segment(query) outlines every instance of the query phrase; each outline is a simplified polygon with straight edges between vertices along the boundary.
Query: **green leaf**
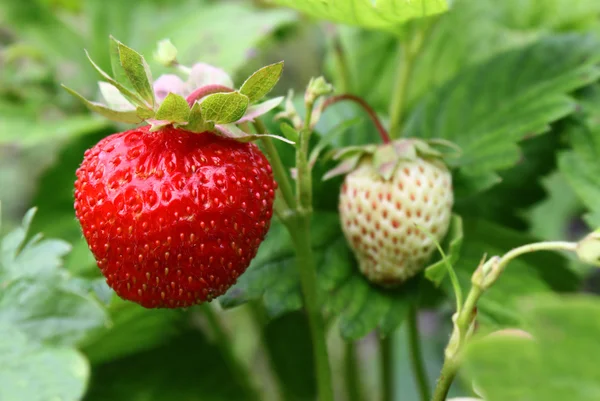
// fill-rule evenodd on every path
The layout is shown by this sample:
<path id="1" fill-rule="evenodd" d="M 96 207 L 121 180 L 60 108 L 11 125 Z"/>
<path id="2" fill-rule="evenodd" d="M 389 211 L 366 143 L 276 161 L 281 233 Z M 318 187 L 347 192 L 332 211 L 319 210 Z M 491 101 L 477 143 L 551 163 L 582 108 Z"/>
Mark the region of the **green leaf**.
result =
<path id="1" fill-rule="evenodd" d="M 182 332 L 186 322 L 186 314 L 180 310 L 150 310 L 133 303 L 124 301 L 114 296 L 108 310 L 111 323 L 110 327 L 94 332 L 92 336 L 88 337 L 83 345 L 82 350 L 93 364 L 99 364 L 122 358 L 154 348 L 174 338 Z"/>
<path id="2" fill-rule="evenodd" d="M 279 80 L 283 71 L 284 63 L 282 61 L 277 63 L 266 66 L 260 69 L 254 73 L 244 82 L 239 91 L 242 94 L 248 97 L 250 103 L 254 103 L 260 100 L 270 92 Z"/>
<path id="3" fill-rule="evenodd" d="M 190 108 L 185 98 L 179 95 L 173 93 L 169 93 L 158 109 L 154 118 L 160 121 L 166 121 L 176 123 L 180 123 L 187 122 L 190 112 Z"/>
<path id="4" fill-rule="evenodd" d="M 280 127 L 281 131 L 285 136 L 288 140 L 290 140 L 294 142 L 297 142 L 299 138 L 299 133 L 290 125 L 286 123 L 282 123 Z"/>
<path id="5" fill-rule="evenodd" d="M 486 0 L 497 7 L 497 17 L 502 23 L 511 28 L 524 31 L 537 29 L 542 30 L 587 30 L 596 20 L 594 16 L 600 13 L 600 3 L 593 0 L 548 0 L 538 4 L 528 3 L 524 3 L 518 0 L 509 0 L 501 2 L 494 2 L 491 0 Z"/>
<path id="6" fill-rule="evenodd" d="M 398 33 L 401 24 L 411 19 L 423 17 L 440 13 L 447 9 L 449 4 L 444 0 L 382 0 L 375 2 L 368 0 L 307 0 L 303 1 L 287 0 L 274 0 L 274 3 L 296 9 L 316 18 L 328 20 L 344 24 L 358 25 L 364 28 L 382 30 L 394 33 Z"/>
<path id="7" fill-rule="evenodd" d="M 4 401 L 22 401 L 79 400 L 83 397 L 90 372 L 87 360 L 77 351 L 71 348 L 45 347 L 29 340 L 25 334 L 12 326 L 0 322 L 0 398 Z"/>
<path id="8" fill-rule="evenodd" d="M 600 226 L 600 205 L 598 201 L 600 197 L 600 166 L 598 162 L 600 155 L 600 116 L 600 88 L 596 85 L 582 96 L 582 111 L 578 119 L 569 124 L 566 130 L 566 135 L 571 145 L 572 149 L 561 154 L 559 158 L 559 166 L 560 170 L 590 213 L 586 219 L 592 227 Z"/>
<path id="9" fill-rule="evenodd" d="M 54 120 L 35 121 L 31 116 L 15 114 L 7 115 L 3 114 L 0 120 L 0 144 L 17 144 L 29 148 L 41 144 L 45 144 L 67 140 L 97 132 L 108 127 L 111 123 L 103 118 L 88 114 L 75 114 L 71 116 Z"/>
<path id="10" fill-rule="evenodd" d="M 110 108 L 119 111 L 129 111 L 136 110 L 136 107 L 129 102 L 119 91 L 117 88 L 107 82 L 99 81 L 98 83 L 101 94 L 104 99 L 109 107 Z"/>
<path id="11" fill-rule="evenodd" d="M 564 124 L 557 124 L 552 131 L 544 135 L 530 138 L 520 142 L 520 146 L 522 153 L 518 163 L 510 169 L 501 171 L 497 173 L 487 173 L 479 177 L 466 174 L 464 170 L 453 176 L 455 192 L 455 212 L 462 215 L 475 216 L 518 230 L 525 230 L 527 226 L 526 219 L 527 215 L 523 212 L 544 199 L 548 195 L 540 182 L 542 178 L 556 169 L 557 152 L 564 146 L 561 131 Z M 564 239 L 565 231 L 557 236 L 550 237 L 542 236 L 551 240 Z M 485 175 L 489 176 L 489 184 L 493 184 L 492 188 L 485 189 L 486 180 Z M 482 186 L 485 191 L 477 192 L 478 180 Z M 561 218 L 553 214 L 553 219 L 544 218 L 549 222 Z"/>
<path id="12" fill-rule="evenodd" d="M 144 119 L 139 116 L 137 110 L 125 111 L 114 110 L 100 103 L 87 100 L 83 96 L 71 89 L 63 85 L 63 88 L 72 95 L 77 98 L 82 102 L 92 111 L 96 112 L 101 115 L 114 121 L 119 122 L 136 124 L 142 122 Z"/>
<path id="13" fill-rule="evenodd" d="M 0 286 L 3 290 L 0 294 L 0 323 L 9 323 L 36 341 L 60 345 L 72 345 L 78 342 L 91 331 L 106 323 L 106 313 L 95 300 L 87 294 L 70 287 L 69 274 L 61 268 L 63 256 L 71 250 L 70 245 L 62 241 L 54 240 L 42 240 L 40 235 L 34 236 L 29 241 L 25 242 L 35 211 L 31 209 L 24 217 L 22 225 L 8 234 L 2 239 L 0 251 Z"/>
<path id="14" fill-rule="evenodd" d="M 137 106 L 146 107 L 148 106 L 142 98 L 137 94 L 133 92 L 122 84 L 117 81 L 111 77 L 98 66 L 92 59 L 88 52 L 86 51 L 86 55 L 89 61 L 101 77 L 109 83 L 118 89 L 121 93 L 126 98 L 132 103 Z"/>
<path id="15" fill-rule="evenodd" d="M 439 286 L 448 271 L 447 263 L 453 266 L 456 264 L 459 258 L 463 240 L 463 228 L 461 216 L 453 215 L 448 233 L 446 237 L 441 245 L 446 255 L 446 259 L 442 259 L 432 264 L 426 268 L 425 273 L 426 278 L 432 281 L 437 286 Z"/>
<path id="16" fill-rule="evenodd" d="M 341 230 L 337 213 L 327 212 L 317 212 L 313 218 L 312 242 L 320 287 L 320 301 L 331 316 L 339 316 L 341 334 L 347 339 L 358 339 L 380 326 L 383 334 L 388 334 L 400 324 L 404 317 L 415 288 L 414 284 L 390 291 L 373 286 L 363 277 L 358 268 Z M 268 311 L 271 316 L 280 316 L 286 312 L 298 310 L 303 306 L 299 283 L 294 248 L 286 228 L 278 221 L 273 221 L 271 229 L 248 270 L 239 278 L 238 283 L 218 300 L 224 307 L 233 307 L 252 300 L 262 298 Z"/>
<path id="17" fill-rule="evenodd" d="M 189 115 L 188 120 L 188 124 L 186 125 L 186 129 L 193 132 L 202 132 L 207 130 L 211 130 L 215 127 L 206 122 L 203 117 L 200 105 L 198 102 L 194 102 L 194 104 L 191 109 Z"/>
<path id="18" fill-rule="evenodd" d="M 129 86 L 130 82 L 121 63 L 121 59 L 119 47 L 119 42 L 110 35 L 109 38 L 110 60 L 111 64 L 111 68 L 113 75 L 114 79 L 121 84 L 125 86 Z"/>
<path id="19" fill-rule="evenodd" d="M 175 400 L 197 401 L 250 400 L 236 383 L 235 375 L 228 367 L 226 360 L 214 345 L 208 342 L 201 332 L 190 330 L 173 338 L 162 346 L 99 365 L 94 366 L 94 379 L 86 396 L 86 401 L 152 401 Z"/>
<path id="20" fill-rule="evenodd" d="M 0 322 L 9 323 L 19 329 L 31 339 L 49 344 L 62 345 L 73 345 L 79 342 L 91 331 L 101 327 L 106 323 L 107 317 L 100 304 L 87 295 L 79 293 L 65 287 L 61 280 L 52 279 L 48 280 L 21 279 L 7 284 L 0 294 Z"/>
<path id="21" fill-rule="evenodd" d="M 200 103 L 203 117 L 206 121 L 213 122 L 217 124 L 226 124 L 235 122 L 242 118 L 246 112 L 249 104 L 249 98 L 246 96 L 237 92 L 233 92 L 229 93 L 218 93 L 207 96 Z"/>
<path id="22" fill-rule="evenodd" d="M 480 339 L 469 345 L 465 357 L 467 372 L 487 401 L 522 400 L 541 401 L 594 401 L 600 398 L 600 374 L 595 360 L 589 356 L 600 354 L 600 346 L 597 340 L 600 335 L 600 303 L 595 297 L 583 296 L 558 297 L 538 296 L 530 299 L 526 298 L 519 302 L 518 307 L 522 315 L 525 330 L 533 336 L 534 340 L 505 336 L 497 336 Z"/>
<path id="23" fill-rule="evenodd" d="M 480 192 L 483 192 L 493 187 L 501 182 L 502 178 L 495 172 L 488 172 L 476 175 L 469 174 L 468 171 L 458 170 L 452 176 L 454 193 L 456 199 L 464 199 Z"/>
<path id="24" fill-rule="evenodd" d="M 541 181 L 547 198 L 531 209 L 528 218 L 531 234 L 543 240 L 553 240 L 565 238 L 565 233 L 568 233 L 573 218 L 580 215 L 581 211 L 581 204 L 577 196 L 569 185 L 564 174 L 559 171 L 556 171 Z M 550 220 L 549 216 L 553 216 Z"/>
<path id="25" fill-rule="evenodd" d="M 153 108 L 155 103 L 154 92 L 152 86 L 152 77 L 150 69 L 143 56 L 115 39 L 116 38 L 111 37 L 111 41 L 116 43 L 118 49 L 120 64 L 133 88 L 137 92 L 150 108 Z"/>
<path id="26" fill-rule="evenodd" d="M 548 124 L 573 112 L 576 104 L 566 94 L 588 84 L 600 76 L 600 71 L 595 65 L 600 55 L 598 43 L 591 36 L 573 35 L 556 35 L 547 37 L 531 45 L 499 55 L 484 63 L 463 70 L 453 79 L 428 95 L 416 106 L 407 123 L 404 135 L 428 138 L 445 138 L 458 144 L 464 152 L 455 164 L 475 175 L 510 167 L 519 160 L 518 142 L 528 135 L 540 134 L 548 130 Z M 484 76 L 487 84 L 482 88 L 480 83 Z"/>
<path id="27" fill-rule="evenodd" d="M 41 240 L 41 236 L 36 236 L 27 242 L 25 240 L 28 234 L 31 223 L 36 212 L 36 209 L 30 209 L 23 218 L 22 225 L 4 236 L 0 244 L 0 283 L 6 283 L 23 278 L 46 278 L 60 273 L 58 269 L 62 262 L 62 258 L 69 252 L 71 248 L 69 244 L 65 242 L 57 240 Z"/>

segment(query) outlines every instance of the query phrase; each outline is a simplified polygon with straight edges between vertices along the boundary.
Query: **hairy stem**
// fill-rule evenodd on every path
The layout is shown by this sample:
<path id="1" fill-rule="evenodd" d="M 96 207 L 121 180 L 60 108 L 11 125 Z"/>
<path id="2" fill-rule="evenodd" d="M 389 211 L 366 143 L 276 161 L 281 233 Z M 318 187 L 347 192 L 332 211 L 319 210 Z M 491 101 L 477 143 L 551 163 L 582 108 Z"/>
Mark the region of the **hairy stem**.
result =
<path id="1" fill-rule="evenodd" d="M 375 125 L 378 132 L 384 144 L 387 144 L 391 142 L 391 139 L 388 132 L 384 127 L 376 113 L 370 105 L 363 99 L 357 96 L 349 94 L 342 94 L 340 95 L 332 96 L 325 101 L 322 106 L 322 113 L 330 106 L 336 103 L 343 101 L 351 101 L 357 104 L 363 108 Z"/>
<path id="2" fill-rule="evenodd" d="M 290 230 L 295 245 L 297 264 L 305 307 L 311 334 L 317 379 L 318 401 L 333 401 L 334 397 L 333 392 L 331 372 L 327 347 L 325 325 L 319 306 L 317 272 L 311 242 L 312 190 L 312 179 L 311 170 L 308 160 L 308 146 L 311 133 L 310 126 L 314 104 L 314 102 L 306 102 L 307 115 L 304 124 L 304 129 L 300 132 L 300 136 L 296 151 L 296 157 L 297 179 L 295 227 Z"/>
<path id="3" fill-rule="evenodd" d="M 393 345 L 394 341 L 393 334 L 388 335 L 388 336 L 380 338 L 379 344 L 381 368 L 382 390 L 383 395 L 382 400 L 385 401 L 394 401 L 394 349 Z"/>
<path id="4" fill-rule="evenodd" d="M 311 334 L 317 379 L 318 397 L 319 401 L 334 401 L 331 373 L 326 340 L 326 336 L 323 318 L 320 312 L 318 297 L 316 268 L 312 249 L 310 241 L 310 214 L 300 215 L 294 239 L 301 286 Z"/>
<path id="5" fill-rule="evenodd" d="M 282 161 L 272 140 L 270 137 L 263 136 L 261 139 L 265 152 L 271 164 L 275 178 L 278 184 L 284 199 L 290 209 L 296 208 L 296 203 L 292 187 L 284 166 Z M 254 124 L 256 130 L 258 134 L 263 135 L 266 133 L 266 128 L 263 122 L 257 118 Z"/>
<path id="6" fill-rule="evenodd" d="M 479 265 L 472 277 L 472 286 L 462 308 L 453 316 L 454 326 L 453 332 L 445 352 L 445 360 L 431 401 L 445 401 L 451 385 L 458 368 L 460 354 L 473 331 L 477 309 L 477 303 L 486 289 L 493 285 L 511 261 L 524 254 L 540 251 L 567 251 L 574 252 L 577 248 L 577 243 L 561 241 L 550 241 L 524 245 L 507 252 L 504 256 L 491 258 L 486 262 Z"/>
<path id="7" fill-rule="evenodd" d="M 252 377 L 251 373 L 243 363 L 238 359 L 233 350 L 228 335 L 211 304 L 205 303 L 200 307 L 207 321 L 209 326 L 213 332 L 216 343 L 229 368 L 232 372 L 235 379 L 245 392 L 248 400 L 257 401 L 261 401 L 262 397 L 253 384 L 250 379 Z"/>
<path id="8" fill-rule="evenodd" d="M 446 360 L 442 368 L 433 396 L 432 401 L 446 401 L 449 390 L 454 379 L 456 374 L 457 368 L 456 364 L 453 363 L 453 361 Z"/>
<path id="9" fill-rule="evenodd" d="M 345 379 L 348 401 L 362 401 L 362 391 L 360 377 L 358 372 L 357 351 L 354 341 L 347 341 L 345 349 L 345 359 L 344 363 L 345 373 Z"/>
<path id="10" fill-rule="evenodd" d="M 429 385 L 421 348 L 418 327 L 418 309 L 417 305 L 412 305 L 409 311 L 408 318 L 408 330 L 409 350 L 409 354 L 412 367 L 416 380 L 420 396 L 421 401 L 429 401 L 430 397 L 430 392 Z"/>

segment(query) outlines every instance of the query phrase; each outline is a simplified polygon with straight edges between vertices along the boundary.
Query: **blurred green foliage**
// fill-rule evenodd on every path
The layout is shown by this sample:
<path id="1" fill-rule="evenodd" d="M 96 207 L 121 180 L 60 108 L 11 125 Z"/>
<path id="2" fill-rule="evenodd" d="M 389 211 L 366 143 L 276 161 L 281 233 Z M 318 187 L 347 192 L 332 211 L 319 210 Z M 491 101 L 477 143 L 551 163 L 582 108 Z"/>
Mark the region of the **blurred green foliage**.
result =
<path id="1" fill-rule="evenodd" d="M 162 400 L 246 400 L 197 311 L 150 311 L 115 298 L 101 278 L 73 215 L 73 177 L 85 150 L 104 137 L 125 127 L 92 115 L 59 87 L 63 81 L 89 98 L 97 97 L 97 76 L 82 52 L 86 48 L 101 67 L 109 71 L 108 35 L 113 35 L 145 55 L 156 77 L 168 70 L 151 60 L 156 41 L 169 37 L 178 48 L 181 63 L 205 62 L 221 67 L 238 80 L 263 65 L 283 59 L 287 64 L 276 94 L 285 94 L 290 87 L 300 92 L 311 76 L 324 74 L 337 88 L 365 98 L 386 123 L 404 48 L 422 28 L 427 32 L 406 88 L 406 106 L 402 119 L 404 135 L 454 139 L 464 151 L 455 171 L 456 211 L 465 217 L 463 249 L 455 268 L 464 287 L 483 253 L 498 254 L 535 239 L 572 239 L 600 222 L 599 115 L 598 65 L 600 58 L 600 2 L 593 0 L 456 0 L 448 12 L 438 15 L 446 2 L 417 1 L 435 6 L 426 18 L 405 22 L 408 16 L 421 15 L 405 0 L 383 0 L 378 11 L 353 14 L 346 6 L 371 7 L 368 0 L 274 1 L 306 11 L 309 16 L 349 24 L 333 26 L 260 1 L 212 0 L 0 0 L 0 196 L 4 234 L 0 249 L 0 401 L 75 400 Z M 566 304 L 540 295 L 577 291 L 587 270 L 562 257 L 543 255 L 516 261 L 481 302 L 481 328 L 485 332 L 513 325 L 539 332 L 543 345 L 562 352 L 545 354 L 543 349 L 501 339 L 475 345 L 471 354 L 472 373 L 492 400 L 506 400 L 508 387 L 541 401 L 549 392 L 527 393 L 522 378 L 499 374 L 501 387 L 489 377 L 490 368 L 502 372 L 526 366 L 541 380 L 554 382 L 560 374 L 583 388 L 593 388 L 593 367 L 584 361 L 594 348 L 593 339 L 600 329 L 585 320 L 599 313 L 596 298 L 572 299 Z M 281 392 L 293 400 L 313 400 L 315 390 L 306 322 L 302 314 L 293 251 L 282 225 L 274 220 L 272 230 L 249 271 L 222 301 L 230 306 L 262 300 L 267 311 L 257 326 L 237 317 L 256 307 L 232 310 L 221 315 L 239 343 L 245 364 L 271 354 L 270 364 L 281 371 Z M 394 327 L 402 322 L 412 291 L 393 293 L 374 288 L 359 275 L 338 226 L 336 208 L 340 180 L 324 183 L 318 180 L 329 165 L 318 160 L 315 170 L 315 249 L 319 260 L 323 303 L 332 327 L 332 342 L 340 344 L 339 327 L 346 338 L 361 338 L 377 326 Z M 378 141 L 370 121 L 354 105 L 340 104 L 332 107 L 317 125 L 318 137 L 328 139 L 333 147 Z M 451 287 L 444 281 L 440 289 L 424 288 L 422 304 L 443 309 L 451 302 Z M 287 145 L 277 144 L 286 167 L 293 167 L 293 153 Z M 438 368 L 441 353 L 428 352 L 428 367 Z M 446 341 L 447 330 L 441 330 L 427 341 Z M 561 342 L 558 348 L 543 330 L 549 327 Z M 340 134 L 334 129 L 346 120 L 357 120 Z M 521 354 L 514 364 L 507 364 L 505 354 Z M 278 133 L 279 126 L 268 118 L 269 131 Z M 39 207 L 35 220 L 26 211 L 32 206 Z M 572 401 L 595 399 L 593 391 Z M 566 373 L 558 362 L 578 367 Z M 262 365 L 255 371 L 263 378 L 269 376 Z M 566 352 L 575 355 L 570 362 L 564 360 Z M 61 240 L 41 239 L 37 233 Z M 535 297 L 523 304 L 522 295 Z"/>

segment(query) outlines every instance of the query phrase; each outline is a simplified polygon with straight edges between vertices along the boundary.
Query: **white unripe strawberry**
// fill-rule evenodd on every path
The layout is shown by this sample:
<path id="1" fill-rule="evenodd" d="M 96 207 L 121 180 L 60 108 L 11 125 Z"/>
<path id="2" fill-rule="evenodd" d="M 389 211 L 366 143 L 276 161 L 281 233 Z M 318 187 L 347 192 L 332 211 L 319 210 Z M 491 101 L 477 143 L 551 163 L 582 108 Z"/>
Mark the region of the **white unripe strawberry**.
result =
<path id="1" fill-rule="evenodd" d="M 339 210 L 343 231 L 357 258 L 361 272 L 372 282 L 385 286 L 392 286 L 402 283 L 422 270 L 437 248 L 432 236 L 440 243 L 447 233 L 451 219 L 453 199 L 452 177 L 447 167 L 423 141 L 402 140 L 389 145 L 384 145 L 372 150 L 371 155 L 363 155 L 350 173 L 346 175 L 339 201 Z"/>

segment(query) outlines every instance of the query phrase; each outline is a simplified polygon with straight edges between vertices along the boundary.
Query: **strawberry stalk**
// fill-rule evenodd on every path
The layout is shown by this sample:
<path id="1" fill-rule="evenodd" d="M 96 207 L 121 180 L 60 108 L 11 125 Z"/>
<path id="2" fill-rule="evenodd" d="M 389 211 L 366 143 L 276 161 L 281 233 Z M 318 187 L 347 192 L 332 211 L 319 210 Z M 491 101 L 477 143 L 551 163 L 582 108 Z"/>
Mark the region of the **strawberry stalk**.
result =
<path id="1" fill-rule="evenodd" d="M 357 104 L 363 108 L 375 125 L 380 136 L 384 144 L 389 144 L 391 141 L 389 134 L 384 127 L 376 113 L 370 105 L 363 99 L 357 96 L 349 94 L 343 94 L 330 97 L 324 102 L 321 108 L 323 113 L 327 108 L 336 103 L 343 101 L 351 101 Z"/>
<path id="2" fill-rule="evenodd" d="M 192 107 L 196 101 L 198 101 L 209 95 L 217 93 L 225 93 L 234 92 L 234 89 L 230 88 L 226 86 L 215 84 L 210 85 L 206 85 L 199 88 L 195 90 L 189 95 L 186 98 L 187 103 Z"/>
<path id="3" fill-rule="evenodd" d="M 311 82 L 305 98 L 307 116 L 304 122 L 304 129 L 300 130 L 296 151 L 297 184 L 296 199 L 297 205 L 296 210 L 295 229 L 291 229 L 290 232 L 296 248 L 297 262 L 303 296 L 311 333 L 317 378 L 318 400 L 323 401 L 334 401 L 331 372 L 328 354 L 324 321 L 320 310 L 318 298 L 318 285 L 315 262 L 311 242 L 312 190 L 311 168 L 308 159 L 308 147 L 311 134 L 311 122 L 315 101 L 320 95 L 319 88 L 311 90 L 313 83 Z M 316 86 L 324 83 L 317 81 Z"/>
<path id="4" fill-rule="evenodd" d="M 381 376 L 383 396 L 383 401 L 394 401 L 394 371 L 393 367 L 394 363 L 394 343 L 393 334 L 380 338 L 379 345 L 381 368 Z"/>
<path id="5" fill-rule="evenodd" d="M 409 356 L 413 371 L 418 385 L 421 401 L 430 401 L 430 394 L 429 385 L 423 359 L 419 334 L 418 329 L 418 303 L 411 305 L 408 315 L 407 327 L 408 329 L 409 351 Z"/>
<path id="6" fill-rule="evenodd" d="M 472 286 L 463 305 L 453 316 L 454 327 L 453 332 L 445 351 L 445 358 L 433 396 L 432 401 L 445 401 L 450 387 L 459 367 L 460 355 L 467 341 L 474 333 L 477 303 L 486 290 L 493 285 L 511 261 L 524 254 L 541 251 L 565 251 L 577 253 L 590 237 L 590 235 L 578 243 L 562 241 L 547 241 L 524 245 L 510 251 L 501 257 L 495 256 L 486 261 L 483 259 L 471 278 Z M 597 247 L 600 251 L 600 242 Z"/>
<path id="7" fill-rule="evenodd" d="M 347 341 L 345 349 L 345 358 L 344 362 L 346 391 L 347 391 L 348 401 L 362 401 L 362 390 L 358 367 L 358 357 L 356 351 L 355 343 L 352 341 Z"/>

